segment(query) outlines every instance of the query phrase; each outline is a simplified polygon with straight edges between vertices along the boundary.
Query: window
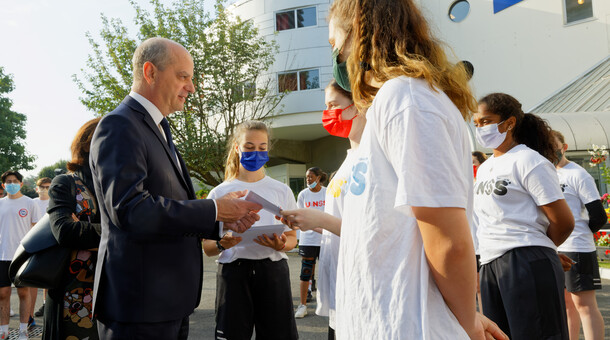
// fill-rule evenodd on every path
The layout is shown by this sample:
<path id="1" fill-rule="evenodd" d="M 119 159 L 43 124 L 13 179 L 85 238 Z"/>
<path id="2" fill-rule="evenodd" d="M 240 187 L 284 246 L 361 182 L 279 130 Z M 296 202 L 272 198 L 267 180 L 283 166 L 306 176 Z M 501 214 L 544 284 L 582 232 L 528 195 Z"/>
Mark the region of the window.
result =
<path id="1" fill-rule="evenodd" d="M 317 25 L 316 7 L 308 7 L 306 8 L 295 9 L 279 12 L 276 13 L 276 30 L 279 31 L 288 30 L 290 29 L 308 27 Z"/>
<path id="2" fill-rule="evenodd" d="M 565 23 L 567 24 L 578 21 L 586 19 L 593 17 L 592 0 L 564 0 L 565 18 Z"/>
<path id="3" fill-rule="evenodd" d="M 305 70 L 282 73 L 278 75 L 278 88 L 279 92 L 294 91 L 300 91 L 320 88 L 319 73 L 319 69 L 308 69 L 310 70 Z"/>
<path id="4" fill-rule="evenodd" d="M 292 190 L 295 197 L 305 188 L 305 179 L 303 178 L 290 178 L 289 181 L 289 185 Z"/>
<path id="5" fill-rule="evenodd" d="M 468 16 L 470 9 L 470 3 L 466 0 L 457 0 L 450 6 L 448 15 L 450 20 L 457 23 L 462 21 Z"/>
<path id="6" fill-rule="evenodd" d="M 247 81 L 239 84 L 234 88 L 233 95 L 233 102 L 240 102 L 244 100 L 252 100 L 256 95 L 256 86 L 254 82 Z"/>

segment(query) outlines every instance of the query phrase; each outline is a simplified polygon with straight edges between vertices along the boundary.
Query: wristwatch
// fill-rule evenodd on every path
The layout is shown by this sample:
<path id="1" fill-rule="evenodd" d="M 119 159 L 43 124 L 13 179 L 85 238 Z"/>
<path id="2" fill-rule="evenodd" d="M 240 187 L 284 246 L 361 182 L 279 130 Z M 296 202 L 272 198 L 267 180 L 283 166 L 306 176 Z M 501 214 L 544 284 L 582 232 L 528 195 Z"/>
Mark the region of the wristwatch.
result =
<path id="1" fill-rule="evenodd" d="M 216 241 L 216 245 L 219 251 L 220 252 L 224 252 L 222 251 L 226 250 L 220 243 L 219 241 Z"/>

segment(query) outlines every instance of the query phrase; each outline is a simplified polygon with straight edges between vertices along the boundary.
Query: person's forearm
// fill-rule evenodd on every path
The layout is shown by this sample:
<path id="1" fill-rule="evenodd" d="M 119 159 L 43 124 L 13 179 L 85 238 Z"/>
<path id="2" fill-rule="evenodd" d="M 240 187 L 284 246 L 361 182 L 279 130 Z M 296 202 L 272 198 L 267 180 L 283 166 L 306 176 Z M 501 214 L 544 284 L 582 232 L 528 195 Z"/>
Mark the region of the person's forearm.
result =
<path id="1" fill-rule="evenodd" d="M 560 246 L 569 236 L 573 230 L 573 226 L 567 225 L 564 223 L 550 223 L 547 231 L 547 235 L 553 242 L 556 246 Z"/>
<path id="2" fill-rule="evenodd" d="M 338 236 L 340 236 L 341 232 L 341 224 L 342 220 L 341 219 L 329 214 L 325 213 L 324 216 L 323 223 L 320 227 Z"/>
<path id="3" fill-rule="evenodd" d="M 476 268 L 474 248 L 467 218 L 463 209 L 455 208 L 419 208 L 414 207 L 413 211 L 416 216 L 424 244 L 424 248 L 433 278 L 448 306 L 467 333 L 472 336 L 475 328 L 476 314 Z"/>
<path id="4" fill-rule="evenodd" d="M 204 240 L 203 243 L 203 249 L 205 254 L 209 257 L 216 256 L 220 254 L 220 250 L 218 248 L 216 244 L 216 241 L 212 240 Z"/>
<path id="5" fill-rule="evenodd" d="M 291 250 L 295 248 L 297 244 L 297 240 L 296 235 L 292 235 L 288 236 L 287 234 L 286 238 L 287 238 L 284 248 L 280 251 L 286 252 Z"/>

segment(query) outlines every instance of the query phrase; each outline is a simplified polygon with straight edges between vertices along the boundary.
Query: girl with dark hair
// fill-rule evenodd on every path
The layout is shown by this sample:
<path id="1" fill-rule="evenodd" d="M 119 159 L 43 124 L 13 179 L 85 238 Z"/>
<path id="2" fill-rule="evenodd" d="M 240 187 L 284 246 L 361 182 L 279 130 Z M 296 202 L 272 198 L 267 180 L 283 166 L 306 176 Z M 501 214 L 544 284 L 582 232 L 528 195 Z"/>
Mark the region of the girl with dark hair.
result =
<path id="1" fill-rule="evenodd" d="M 312 300 L 312 291 L 315 291 L 315 265 L 320 253 L 321 232 L 312 230 L 300 232 L 299 247 L 299 254 L 302 258 L 302 262 L 300 278 L 300 303 L 295 312 L 295 318 L 302 318 L 307 315 L 307 300 Z M 311 167 L 306 172 L 306 179 L 307 187 L 298 194 L 297 203 L 297 208 L 314 209 L 324 212 L 325 203 L 326 187 L 321 184 L 327 181 L 327 174 L 318 167 Z M 310 280 L 312 283 L 310 289 Z"/>
<path id="2" fill-rule="evenodd" d="M 69 266 L 62 287 L 48 290 L 44 310 L 44 323 L 42 339 L 46 340 L 63 339 L 98 339 L 97 327 L 93 319 L 92 305 L 94 276 L 101 231 L 100 217 L 89 162 L 89 156 L 91 140 L 100 118 L 96 118 L 85 123 L 78 131 L 71 145 L 72 158 L 67 164 L 68 174 L 56 176 L 52 181 L 49 191 L 49 201 L 48 212 L 52 232 L 60 246 L 73 249 Z"/>
<path id="3" fill-rule="evenodd" d="M 585 169 L 575 163 L 568 160 L 565 156 L 568 146 L 563 135 L 558 131 L 553 131 L 559 161 L 556 165 L 559 182 L 567 203 L 570 208 L 575 219 L 575 225 L 574 230 L 566 241 L 558 247 L 559 253 L 574 261 L 569 271 L 565 272 L 565 295 L 567 316 L 570 339 L 578 339 L 582 322 L 584 336 L 586 340 L 604 339 L 604 321 L 597 304 L 595 290 L 602 289 L 596 248 L 593 236 L 608 220 L 597 187 L 593 178 Z"/>
<path id="4" fill-rule="evenodd" d="M 477 140 L 482 147 L 493 149 L 493 155 L 479 167 L 475 184 L 474 210 L 478 224 L 477 234 L 481 259 L 480 284 L 484 314 L 496 323 L 512 339 L 568 339 L 568 333 L 563 292 L 564 276 L 556 247 L 564 242 L 574 227 L 574 219 L 561 191 L 553 163 L 557 158 L 551 130 L 545 121 L 535 115 L 522 113 L 521 104 L 514 98 L 504 93 L 493 93 L 479 100 L 479 110 L 474 116 Z"/>
<path id="5" fill-rule="evenodd" d="M 505 338 L 504 334 L 486 318 L 475 313 L 476 265 L 468 218 L 472 207 L 472 171 L 470 143 L 465 122 L 477 107 L 470 91 L 464 67 L 449 61 L 443 47 L 433 35 L 425 18 L 413 0 L 335 0 L 329 11 L 329 41 L 333 49 L 333 75 L 341 87 L 352 92 L 354 103 L 361 113 L 366 111 L 366 125 L 347 180 L 342 219 L 330 218 L 323 214 L 308 220 L 296 212 L 285 211 L 284 217 L 291 226 L 306 229 L 320 227 L 341 232 L 336 291 L 337 339 L 466 339 Z"/>

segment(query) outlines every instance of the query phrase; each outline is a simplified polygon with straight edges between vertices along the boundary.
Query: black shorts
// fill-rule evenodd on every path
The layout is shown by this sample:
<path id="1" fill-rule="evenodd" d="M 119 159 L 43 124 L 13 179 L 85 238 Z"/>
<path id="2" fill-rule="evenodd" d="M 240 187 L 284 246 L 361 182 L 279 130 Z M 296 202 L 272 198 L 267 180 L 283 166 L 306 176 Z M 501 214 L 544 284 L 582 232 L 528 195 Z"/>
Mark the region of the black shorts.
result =
<path id="1" fill-rule="evenodd" d="M 565 271 L 565 284 L 567 291 L 573 293 L 577 292 L 602 289 L 600 274 L 596 251 L 586 253 L 576 252 L 560 252 L 576 262 L 567 273 Z"/>
<path id="2" fill-rule="evenodd" d="M 11 263 L 11 261 L 0 261 L 0 287 L 9 287 L 13 284 L 12 283 L 9 277 L 9 267 Z"/>
<path id="3" fill-rule="evenodd" d="M 565 340 L 569 338 L 565 308 L 564 289 L 564 274 L 559 259 L 555 250 L 550 248 L 538 246 L 531 246 L 512 249 L 493 261 L 482 265 L 480 273 L 480 282 L 482 306 L 484 315 L 491 319 L 512 339 L 527 340 L 538 340 L 542 339 Z"/>
<path id="4" fill-rule="evenodd" d="M 303 257 L 310 258 L 315 258 L 313 259 L 319 258 L 320 250 L 320 246 L 299 246 L 299 255 Z"/>

